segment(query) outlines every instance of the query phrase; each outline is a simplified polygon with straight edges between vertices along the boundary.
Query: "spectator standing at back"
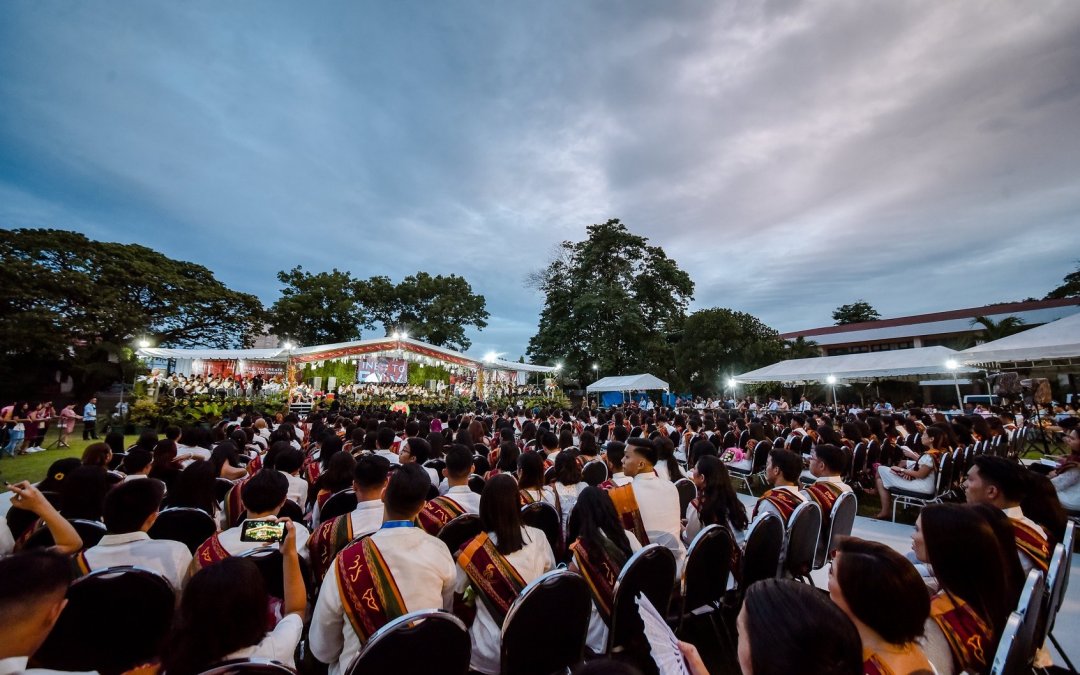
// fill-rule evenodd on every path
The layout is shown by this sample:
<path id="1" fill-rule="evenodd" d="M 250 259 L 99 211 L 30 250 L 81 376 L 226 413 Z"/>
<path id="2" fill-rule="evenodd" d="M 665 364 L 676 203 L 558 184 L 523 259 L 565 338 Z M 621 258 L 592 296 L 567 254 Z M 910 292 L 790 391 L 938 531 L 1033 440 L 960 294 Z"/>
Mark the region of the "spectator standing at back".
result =
<path id="1" fill-rule="evenodd" d="M 83 440 L 98 439 L 96 428 L 97 414 L 97 409 L 96 405 L 97 401 L 96 397 L 92 397 L 85 405 L 83 411 Z"/>

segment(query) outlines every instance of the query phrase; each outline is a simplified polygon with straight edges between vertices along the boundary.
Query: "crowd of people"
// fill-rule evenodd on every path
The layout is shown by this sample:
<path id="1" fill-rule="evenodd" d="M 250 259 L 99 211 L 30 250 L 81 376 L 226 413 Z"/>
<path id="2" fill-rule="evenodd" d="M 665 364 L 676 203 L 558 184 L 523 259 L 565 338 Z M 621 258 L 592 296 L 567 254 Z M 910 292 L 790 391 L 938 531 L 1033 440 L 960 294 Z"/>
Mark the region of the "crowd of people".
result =
<path id="1" fill-rule="evenodd" d="M 785 411 L 697 408 L 538 410 L 509 408 L 467 415 L 339 405 L 306 416 L 233 414 L 211 429 L 197 426 L 144 432 L 130 448 L 117 432 L 87 447 L 82 457 L 56 460 L 40 484 L 14 484 L 0 529 L 0 609 L 8 636 L 0 635 L 0 659 L 16 659 L 6 673 L 25 666 L 58 617 L 73 565 L 80 573 L 132 564 L 163 574 L 180 597 L 175 621 L 152 666 L 170 674 L 197 673 L 231 657 L 263 657 L 296 667 L 297 646 L 339 675 L 378 628 L 408 612 L 436 607 L 455 613 L 469 624 L 472 671 L 499 673 L 501 628 L 509 606 L 528 583 L 563 563 L 587 580 L 593 600 L 586 642 L 590 655 L 605 656 L 617 574 L 645 544 L 667 547 L 681 570 L 689 546 L 712 524 L 726 529 L 736 544 L 728 587 L 739 596 L 736 658 L 744 673 L 985 673 L 1028 569 L 1045 569 L 1066 525 L 1062 504 L 1080 473 L 1080 428 L 1066 420 L 1069 455 L 1041 474 L 1010 458 L 986 453 L 974 457 L 953 503 L 927 506 L 918 518 L 907 557 L 877 542 L 842 537 L 830 562 L 828 596 L 792 579 L 771 579 L 740 589 L 738 559 L 750 526 L 768 513 L 786 522 L 801 503 L 813 501 L 827 514 L 841 493 L 877 492 L 886 511 L 892 486 L 920 487 L 938 469 L 941 454 L 1015 431 L 1009 413 L 987 417 L 870 410 L 838 418 L 821 408 Z M 164 507 L 198 508 L 213 519 L 215 533 L 196 547 L 147 535 Z M 283 597 L 271 601 L 259 571 L 243 552 L 274 545 L 282 552 Z M 737 496 L 730 476 L 764 454 L 767 489 L 749 509 Z M 478 515 L 482 531 L 452 551 L 437 535 L 463 513 Z M 537 502 L 550 504 L 561 523 L 556 536 L 523 522 L 521 507 Z M 287 533 L 280 544 L 244 540 L 245 522 L 281 520 Z M 102 522 L 108 533 L 95 543 L 83 541 L 70 523 L 75 519 Z M 352 489 L 356 508 L 324 518 L 329 499 Z M 875 460 L 858 476 L 850 471 L 856 450 L 873 446 Z M 706 672 L 697 649 L 682 644 L 691 673 Z M 27 546 L 42 529 L 51 532 L 53 545 L 46 551 Z M 678 483 L 689 479 L 695 496 L 683 509 Z"/>

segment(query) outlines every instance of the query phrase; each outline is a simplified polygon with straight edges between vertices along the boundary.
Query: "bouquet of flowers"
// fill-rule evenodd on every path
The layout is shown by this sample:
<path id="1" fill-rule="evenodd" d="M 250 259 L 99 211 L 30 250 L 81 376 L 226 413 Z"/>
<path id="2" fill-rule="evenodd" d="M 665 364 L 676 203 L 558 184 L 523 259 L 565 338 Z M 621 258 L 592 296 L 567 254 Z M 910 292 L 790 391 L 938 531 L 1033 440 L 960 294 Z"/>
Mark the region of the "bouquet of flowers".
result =
<path id="1" fill-rule="evenodd" d="M 729 447 L 722 452 L 720 459 L 723 463 L 728 463 L 740 461 L 746 458 L 746 453 L 741 448 L 735 447 Z"/>

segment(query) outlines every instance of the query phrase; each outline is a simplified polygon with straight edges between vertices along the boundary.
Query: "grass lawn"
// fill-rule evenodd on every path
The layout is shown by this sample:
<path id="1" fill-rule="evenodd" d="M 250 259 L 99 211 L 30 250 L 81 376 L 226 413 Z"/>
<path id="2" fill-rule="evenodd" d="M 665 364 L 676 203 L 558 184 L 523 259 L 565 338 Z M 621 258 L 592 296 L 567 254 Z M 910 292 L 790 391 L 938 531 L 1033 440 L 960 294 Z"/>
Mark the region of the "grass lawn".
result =
<path id="1" fill-rule="evenodd" d="M 0 481 L 16 483 L 25 479 L 35 483 L 43 479 L 49 466 L 56 460 L 67 457 L 81 457 L 84 450 L 89 444 L 100 441 L 83 441 L 81 437 L 81 429 L 77 429 L 72 435 L 69 441 L 72 447 L 48 450 L 32 454 L 0 459 Z M 125 447 L 132 445 L 137 440 L 137 436 L 125 436 Z M 53 442 L 55 436 L 49 435 L 49 443 Z"/>

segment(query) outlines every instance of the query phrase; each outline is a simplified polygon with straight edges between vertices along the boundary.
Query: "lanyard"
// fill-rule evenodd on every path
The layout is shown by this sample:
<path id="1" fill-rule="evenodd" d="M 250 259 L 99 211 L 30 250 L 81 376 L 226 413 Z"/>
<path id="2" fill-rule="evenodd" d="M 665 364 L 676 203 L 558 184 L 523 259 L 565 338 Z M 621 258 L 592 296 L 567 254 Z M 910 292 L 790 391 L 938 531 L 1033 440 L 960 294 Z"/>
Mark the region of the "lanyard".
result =
<path id="1" fill-rule="evenodd" d="M 388 521 L 383 523 L 380 529 L 389 529 L 407 527 L 414 527 L 415 525 L 412 521 L 404 520 L 397 520 L 393 521 Z"/>

